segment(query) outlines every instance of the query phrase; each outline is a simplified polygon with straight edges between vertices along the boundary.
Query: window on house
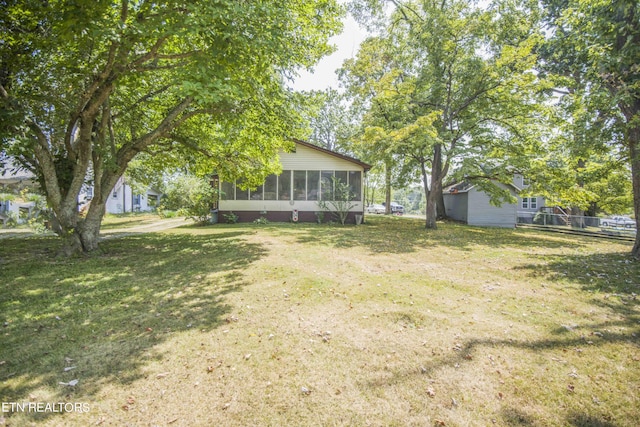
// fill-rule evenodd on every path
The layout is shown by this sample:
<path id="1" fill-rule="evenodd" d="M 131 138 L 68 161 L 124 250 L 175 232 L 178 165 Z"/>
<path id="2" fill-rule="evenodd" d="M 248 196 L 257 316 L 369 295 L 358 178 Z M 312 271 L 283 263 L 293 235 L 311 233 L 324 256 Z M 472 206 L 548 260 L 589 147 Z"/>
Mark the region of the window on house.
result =
<path id="1" fill-rule="evenodd" d="M 222 182 L 221 185 L 221 195 L 220 193 L 221 200 L 234 200 L 235 198 L 235 184 L 230 182 Z"/>
<path id="2" fill-rule="evenodd" d="M 237 181 L 236 190 L 236 195 L 235 199 L 238 200 L 249 200 L 249 190 L 247 189 L 243 190 L 239 187 L 242 183 L 241 179 Z"/>
<path id="3" fill-rule="evenodd" d="M 118 191 L 114 189 L 113 192 L 112 197 L 115 199 L 119 198 L 118 197 Z"/>
<path id="4" fill-rule="evenodd" d="M 348 183 L 348 172 L 346 171 L 335 171 L 335 180 L 346 184 Z"/>
<path id="5" fill-rule="evenodd" d="M 263 200 L 263 185 L 262 185 L 253 190 L 251 190 L 250 193 L 250 199 L 253 200 Z"/>
<path id="6" fill-rule="evenodd" d="M 320 188 L 320 171 L 307 171 L 307 200 L 318 200 L 319 196 Z"/>
<path id="7" fill-rule="evenodd" d="M 349 181 L 349 187 L 351 195 L 351 200 L 360 201 L 361 199 L 361 186 L 362 180 L 360 171 L 349 171 L 348 175 Z"/>
<path id="8" fill-rule="evenodd" d="M 294 200 L 302 200 L 300 201 L 306 200 L 306 171 L 293 171 L 293 190 Z"/>
<path id="9" fill-rule="evenodd" d="M 533 197 L 529 198 L 523 198 L 522 201 L 522 208 L 525 209 L 537 209 L 537 199 L 536 197 Z"/>
<path id="10" fill-rule="evenodd" d="M 291 170 L 284 170 L 278 178 L 278 200 L 291 200 Z"/>
<path id="11" fill-rule="evenodd" d="M 334 175 L 333 171 L 321 171 L 321 199 L 326 201 L 333 200 L 333 179 Z"/>
<path id="12" fill-rule="evenodd" d="M 141 195 L 135 195 L 133 198 L 133 204 L 136 205 L 140 205 L 141 203 Z"/>
<path id="13" fill-rule="evenodd" d="M 277 200 L 277 176 L 274 174 L 271 175 L 267 176 L 263 187 L 264 189 L 264 200 Z"/>

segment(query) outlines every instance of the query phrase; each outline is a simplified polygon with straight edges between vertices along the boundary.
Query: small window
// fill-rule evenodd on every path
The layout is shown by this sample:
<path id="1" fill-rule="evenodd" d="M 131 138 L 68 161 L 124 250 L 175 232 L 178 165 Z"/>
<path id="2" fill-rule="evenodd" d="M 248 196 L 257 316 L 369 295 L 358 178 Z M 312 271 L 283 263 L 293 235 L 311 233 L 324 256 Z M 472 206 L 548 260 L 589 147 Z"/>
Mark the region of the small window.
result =
<path id="1" fill-rule="evenodd" d="M 361 182 L 362 184 L 361 175 L 361 171 L 349 171 L 349 185 L 351 200 L 360 201 L 361 199 Z"/>
<path id="2" fill-rule="evenodd" d="M 291 200 L 291 170 L 284 170 L 278 178 L 278 200 Z"/>
<path id="3" fill-rule="evenodd" d="M 253 190 L 251 190 L 250 193 L 250 199 L 253 200 L 263 200 L 263 187 L 262 185 Z"/>
<path id="4" fill-rule="evenodd" d="M 114 189 L 112 196 L 115 199 L 119 198 L 118 197 L 118 191 Z"/>
<path id="5" fill-rule="evenodd" d="M 533 209 L 537 209 L 537 198 L 535 197 L 533 197 L 529 199 L 530 201 L 530 208 Z"/>
<path id="6" fill-rule="evenodd" d="M 263 187 L 264 189 L 264 200 L 277 200 L 277 176 L 274 174 L 271 175 L 267 176 Z"/>
<path id="7" fill-rule="evenodd" d="M 528 197 L 527 199 L 526 197 L 522 199 L 522 207 L 523 209 L 527 209 L 529 208 Z"/>
<path id="8" fill-rule="evenodd" d="M 348 172 L 346 171 L 335 171 L 335 175 L 336 181 L 338 181 L 347 184 L 348 182 Z"/>
<path id="9" fill-rule="evenodd" d="M 334 175 L 333 171 L 321 171 L 321 199 L 327 201 L 333 200 L 333 179 Z"/>
<path id="10" fill-rule="evenodd" d="M 319 200 L 320 175 L 320 171 L 307 171 L 307 200 Z"/>
<path id="11" fill-rule="evenodd" d="M 249 190 L 247 189 L 243 190 L 240 188 L 241 182 L 242 184 L 241 180 L 237 180 L 236 191 L 236 200 L 249 200 Z"/>
<path id="12" fill-rule="evenodd" d="M 294 200 L 299 200 L 301 201 L 306 200 L 306 171 L 293 171 L 293 186 Z"/>
<path id="13" fill-rule="evenodd" d="M 234 200 L 235 198 L 235 187 L 234 183 L 228 182 L 222 182 L 221 185 L 221 195 L 220 193 L 221 200 Z"/>

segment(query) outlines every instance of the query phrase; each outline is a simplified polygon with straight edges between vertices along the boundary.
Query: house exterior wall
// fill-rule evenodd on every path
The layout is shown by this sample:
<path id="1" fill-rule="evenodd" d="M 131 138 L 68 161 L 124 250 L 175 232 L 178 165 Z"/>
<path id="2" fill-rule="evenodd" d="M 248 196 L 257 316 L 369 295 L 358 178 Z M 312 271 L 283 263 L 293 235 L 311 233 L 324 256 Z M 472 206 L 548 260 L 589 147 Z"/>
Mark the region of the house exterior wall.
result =
<path id="1" fill-rule="evenodd" d="M 519 223 L 532 223 L 535 215 L 542 207 L 545 207 L 545 198 L 540 196 L 528 197 L 526 199 L 518 195 L 517 200 L 517 217 Z M 529 185 L 526 180 L 522 175 L 514 175 L 514 185 L 521 189 L 526 189 Z"/>
<path id="2" fill-rule="evenodd" d="M 489 196 L 483 192 L 479 191 L 475 188 L 471 188 L 468 193 L 468 218 L 467 222 L 469 225 L 494 227 L 513 228 L 516 226 L 517 203 L 504 203 L 499 207 L 491 205 Z"/>
<path id="3" fill-rule="evenodd" d="M 468 193 L 463 192 L 461 193 L 454 193 L 456 194 L 448 193 L 444 193 L 444 202 L 446 211 L 446 215 L 450 218 L 459 221 L 467 222 L 468 218 Z"/>
<path id="4" fill-rule="evenodd" d="M 156 206 L 149 202 L 152 199 L 159 200 L 161 194 L 154 190 L 150 189 L 145 194 L 137 195 L 133 194 L 132 188 L 126 184 L 118 183 L 114 188 L 109 197 L 106 203 L 106 212 L 113 214 L 117 214 L 127 212 L 145 212 L 152 211 Z"/>
<path id="5" fill-rule="evenodd" d="M 316 214 L 320 209 L 317 200 L 295 200 L 292 196 L 284 200 L 230 200 L 222 198 L 219 202 L 219 217 L 232 212 L 239 216 L 239 221 L 245 222 L 264 217 L 271 221 L 290 221 L 294 210 L 298 211 L 298 222 L 311 222 L 317 220 Z M 280 161 L 283 171 L 359 171 L 361 179 L 359 200 L 352 201 L 348 222 L 354 223 L 356 214 L 364 214 L 364 169 L 362 165 L 300 144 L 296 144 L 296 151 L 289 153 L 284 151 L 280 153 Z M 331 214 L 325 213 L 324 220 L 331 220 Z M 220 188 L 222 192 L 222 182 Z M 220 221 L 224 221 L 221 217 Z"/>

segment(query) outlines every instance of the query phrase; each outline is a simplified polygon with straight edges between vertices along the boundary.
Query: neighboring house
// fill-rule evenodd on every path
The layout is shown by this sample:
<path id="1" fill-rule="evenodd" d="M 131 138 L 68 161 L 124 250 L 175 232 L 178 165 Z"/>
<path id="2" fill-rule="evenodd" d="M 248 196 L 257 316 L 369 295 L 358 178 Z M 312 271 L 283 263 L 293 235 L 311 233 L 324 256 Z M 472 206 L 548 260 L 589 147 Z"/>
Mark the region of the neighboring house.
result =
<path id="1" fill-rule="evenodd" d="M 0 193 L 11 194 L 11 200 L 7 199 L 4 200 L 0 199 L 0 221 L 4 226 L 11 216 L 20 222 L 24 221 L 24 218 L 30 217 L 35 206 L 35 202 L 23 201 L 18 195 L 22 190 L 35 188 L 37 185 L 33 176 L 31 173 L 17 168 L 11 163 L 6 168 L 0 175 Z"/>
<path id="2" fill-rule="evenodd" d="M 481 190 L 473 184 L 466 182 L 450 185 L 443 189 L 445 207 L 447 216 L 455 220 L 461 221 L 474 226 L 487 226 L 492 227 L 515 228 L 517 221 L 517 217 L 518 203 L 504 203 L 499 207 L 491 204 L 489 195 Z M 509 191 L 513 196 L 517 196 L 519 188 L 512 184 L 505 185 L 501 183 L 495 182 L 495 184 Z"/>
<path id="3" fill-rule="evenodd" d="M 518 197 L 518 210 L 517 208 L 518 223 L 532 224 L 536 213 L 540 211 L 545 205 L 545 198 L 541 197 L 537 197 Z M 522 190 L 526 189 L 529 185 L 528 181 L 521 175 L 516 175 L 514 178 L 514 185 Z"/>
<path id="4" fill-rule="evenodd" d="M 349 211 L 348 222 L 355 223 L 355 215 L 364 215 L 364 175 L 372 167 L 354 158 L 321 148 L 303 141 L 295 140 L 295 148 L 293 152 L 280 152 L 280 161 L 283 169 L 281 174 L 268 176 L 263 185 L 254 190 L 243 190 L 233 182 L 220 182 L 220 196 L 217 206 L 221 218 L 233 212 L 238 216 L 238 221 L 247 222 L 263 217 L 270 221 L 287 221 L 296 220 L 302 222 L 314 222 L 318 220 L 317 213 L 321 210 L 318 203 L 322 201 L 330 202 L 333 198 L 333 181 L 338 180 L 348 184 L 353 195 L 352 207 Z M 330 220 L 331 214 L 324 214 L 324 220 Z"/>
<path id="5" fill-rule="evenodd" d="M 158 204 L 162 193 L 150 187 L 144 194 L 133 194 L 132 188 L 121 178 L 112 191 L 106 205 L 106 212 L 115 214 L 127 212 L 148 211 L 154 210 Z M 21 189 L 29 188 L 38 193 L 36 180 L 31 172 L 21 170 L 9 164 L 0 176 L 0 193 L 18 194 Z M 32 202 L 22 202 L 16 197 L 16 201 L 0 201 L 0 220 L 5 221 L 9 212 L 14 212 L 23 216 L 31 214 L 31 209 L 36 205 Z M 85 185 L 80 194 L 78 200 L 79 209 L 86 207 L 93 197 L 93 186 Z"/>
<path id="6" fill-rule="evenodd" d="M 106 203 L 106 212 L 114 214 L 129 212 L 145 212 L 154 210 L 158 206 L 162 193 L 150 187 L 144 194 L 134 194 L 132 187 L 127 184 L 125 180 L 121 178 L 114 187 Z M 93 195 L 93 187 L 87 187 L 84 197 L 86 201 L 90 201 Z"/>

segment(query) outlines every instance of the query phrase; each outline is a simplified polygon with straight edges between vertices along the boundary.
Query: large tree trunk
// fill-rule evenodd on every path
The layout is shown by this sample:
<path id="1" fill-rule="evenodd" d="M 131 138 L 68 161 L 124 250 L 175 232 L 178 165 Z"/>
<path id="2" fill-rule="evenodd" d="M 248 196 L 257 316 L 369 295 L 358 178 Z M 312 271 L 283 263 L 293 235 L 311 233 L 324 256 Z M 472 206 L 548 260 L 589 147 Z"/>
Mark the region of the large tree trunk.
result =
<path id="1" fill-rule="evenodd" d="M 430 189 L 427 195 L 426 208 L 426 222 L 425 227 L 428 229 L 435 229 L 437 228 L 438 200 L 442 193 L 442 148 L 441 144 L 436 144 L 434 147 L 431 175 Z"/>
<path id="2" fill-rule="evenodd" d="M 640 126 L 635 125 L 629 132 L 628 137 L 628 141 L 630 153 L 632 180 L 632 184 L 634 199 L 634 215 L 636 222 L 636 234 L 635 243 L 632 250 L 632 256 L 640 261 Z"/>
<path id="3" fill-rule="evenodd" d="M 91 203 L 86 215 L 83 219 L 80 213 L 77 209 L 68 209 L 64 212 L 56 213 L 56 218 L 59 226 L 57 232 L 63 239 L 63 245 L 61 251 L 61 255 L 68 256 L 90 253 L 98 249 L 98 245 L 101 222 L 105 212 L 105 203 Z"/>

